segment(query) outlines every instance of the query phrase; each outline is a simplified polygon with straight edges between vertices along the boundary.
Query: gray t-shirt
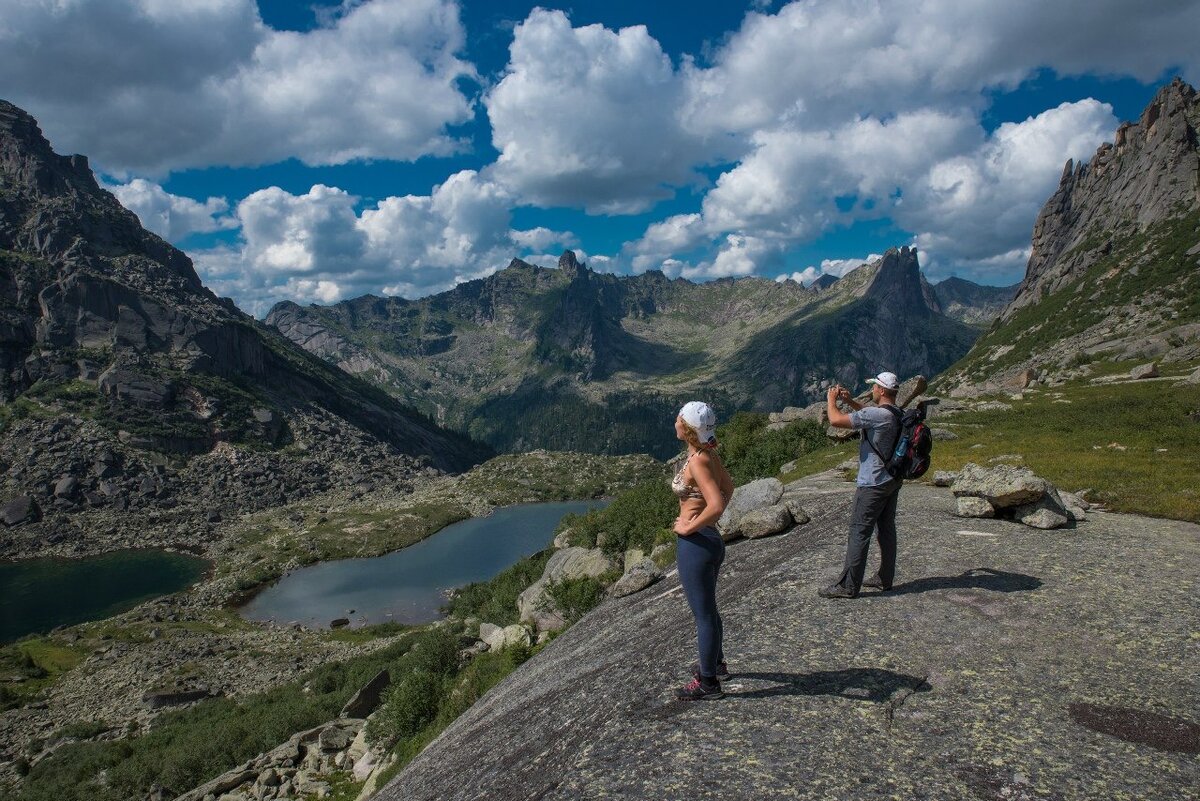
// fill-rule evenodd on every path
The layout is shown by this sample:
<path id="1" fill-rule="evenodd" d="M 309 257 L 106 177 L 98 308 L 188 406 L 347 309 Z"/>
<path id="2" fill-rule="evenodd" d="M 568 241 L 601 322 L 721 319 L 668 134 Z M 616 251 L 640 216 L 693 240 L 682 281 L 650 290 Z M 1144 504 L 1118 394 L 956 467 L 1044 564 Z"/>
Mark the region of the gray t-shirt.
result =
<path id="1" fill-rule="evenodd" d="M 886 457 L 895 445 L 900 426 L 896 415 L 886 407 L 865 407 L 850 414 L 850 421 L 853 429 L 862 431 L 862 439 L 860 443 L 859 468 L 856 485 L 867 487 L 883 485 L 895 480 L 886 470 L 883 462 L 872 448 L 871 444 Z"/>

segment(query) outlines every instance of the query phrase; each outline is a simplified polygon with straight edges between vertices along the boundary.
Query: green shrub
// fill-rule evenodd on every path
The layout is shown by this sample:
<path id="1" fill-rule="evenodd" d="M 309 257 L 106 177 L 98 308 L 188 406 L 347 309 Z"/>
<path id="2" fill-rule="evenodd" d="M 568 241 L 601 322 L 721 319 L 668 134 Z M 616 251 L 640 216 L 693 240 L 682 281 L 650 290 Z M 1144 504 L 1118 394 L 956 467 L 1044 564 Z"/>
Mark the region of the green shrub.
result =
<path id="1" fill-rule="evenodd" d="M 768 417 L 764 414 L 739 412 L 726 424 L 718 429 L 718 453 L 737 486 L 759 478 L 777 476 L 784 464 L 808 453 L 829 445 L 824 429 L 818 422 L 807 420 L 794 422 L 780 430 L 767 430 Z"/>
<path id="2" fill-rule="evenodd" d="M 488 581 L 472 583 L 455 591 L 445 608 L 448 613 L 459 618 L 474 617 L 499 625 L 509 625 L 517 622 L 517 599 L 521 592 L 540 578 L 550 557 L 554 553 L 554 549 L 546 549 L 515 564 Z"/>
<path id="3" fill-rule="evenodd" d="M 596 606 L 603 600 L 605 587 L 619 576 L 612 575 L 599 578 L 588 577 L 568 578 L 552 582 L 546 588 L 546 595 L 562 613 L 568 625 L 573 623 Z"/>
<path id="4" fill-rule="evenodd" d="M 678 503 L 665 480 L 655 480 L 642 483 L 617 496 L 609 506 L 602 510 L 592 510 L 582 515 L 566 515 L 560 523 L 556 533 L 571 529 L 570 544 L 586 547 L 600 547 L 609 554 L 621 554 L 629 548 L 650 549 L 661 531 L 670 527 L 678 512 Z"/>
<path id="5" fill-rule="evenodd" d="M 402 680 L 390 686 L 383 698 L 383 704 L 379 714 L 372 719 L 370 735 L 373 741 L 391 744 L 402 738 L 410 737 L 419 732 L 438 715 L 444 676 L 426 671 L 415 671 L 404 676 Z"/>
<path id="6" fill-rule="evenodd" d="M 382 742 L 391 745 L 402 739 L 414 736 L 429 724 L 438 714 L 443 695 L 443 684 L 458 668 L 459 637 L 442 626 L 422 632 L 416 638 L 410 650 L 398 663 L 393 674 L 396 679 L 384 694 L 380 709 L 368 724 L 368 737 L 374 742 Z"/>

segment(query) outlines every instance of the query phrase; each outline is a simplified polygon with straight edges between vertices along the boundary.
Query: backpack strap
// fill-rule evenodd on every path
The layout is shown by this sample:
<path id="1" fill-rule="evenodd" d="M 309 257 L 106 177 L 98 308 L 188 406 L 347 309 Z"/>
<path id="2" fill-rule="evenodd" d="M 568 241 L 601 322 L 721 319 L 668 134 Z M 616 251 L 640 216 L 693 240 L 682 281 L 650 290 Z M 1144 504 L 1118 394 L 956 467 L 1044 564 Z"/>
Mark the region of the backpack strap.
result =
<path id="1" fill-rule="evenodd" d="M 881 407 L 892 413 L 896 420 L 898 428 L 897 433 L 890 451 L 894 452 L 903 434 L 903 414 L 898 408 L 891 404 L 886 404 Z M 874 452 L 880 459 L 886 470 L 890 459 L 883 456 L 876 447 L 872 439 L 867 431 L 863 431 L 863 438 Z"/>

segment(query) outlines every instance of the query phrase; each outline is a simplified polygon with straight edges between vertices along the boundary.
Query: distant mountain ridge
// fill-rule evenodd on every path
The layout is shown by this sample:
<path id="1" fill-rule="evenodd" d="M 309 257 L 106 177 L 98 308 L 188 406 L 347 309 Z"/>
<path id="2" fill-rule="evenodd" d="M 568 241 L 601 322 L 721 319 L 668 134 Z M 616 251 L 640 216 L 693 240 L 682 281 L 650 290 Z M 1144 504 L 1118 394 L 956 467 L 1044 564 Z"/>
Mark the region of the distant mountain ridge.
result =
<path id="1" fill-rule="evenodd" d="M 697 395 L 712 399 L 726 414 L 737 409 L 765 410 L 809 402 L 819 394 L 824 379 L 856 384 L 885 366 L 903 373 L 936 373 L 967 351 L 977 332 L 943 313 L 936 291 L 921 276 L 915 249 L 895 249 L 821 290 L 759 278 L 725 279 L 699 284 L 653 271 L 632 277 L 592 272 L 567 250 L 554 270 L 515 260 L 495 274 L 420 300 L 367 296 L 324 307 L 279 303 L 265 320 L 312 353 L 376 383 L 439 421 L 506 451 L 542 447 L 609 452 L 637 450 L 649 443 L 660 456 L 671 450 L 669 412 L 678 402 Z"/>
<path id="2" fill-rule="evenodd" d="M 198 538 L 222 509 L 257 507 L 352 480 L 368 452 L 383 476 L 400 483 L 428 468 L 462 470 L 486 455 L 486 449 L 433 423 L 380 390 L 313 357 L 205 288 L 185 255 L 150 232 L 110 194 L 98 186 L 85 157 L 55 155 L 30 114 L 0 100 L 0 431 L 0 503 L 22 494 L 21 514 L 5 512 L 5 523 L 22 523 L 43 513 L 188 507 Z M 224 453 L 209 470 L 192 470 L 171 460 Z M 242 469 L 255 474 L 240 483 L 237 477 Z"/>
<path id="3" fill-rule="evenodd" d="M 1125 122 L 1115 131 L 1114 142 L 1101 145 L 1089 162 L 1066 162 L 1058 189 L 1046 202 L 1033 229 L 1031 254 L 1025 276 L 1015 296 L 969 354 L 942 379 L 946 387 L 987 387 L 1040 375 L 1056 380 L 1087 375 L 1090 364 L 1107 360 L 1153 360 L 1184 363 L 1200 357 L 1200 94 L 1179 78 L 1160 89 L 1136 122 Z"/>

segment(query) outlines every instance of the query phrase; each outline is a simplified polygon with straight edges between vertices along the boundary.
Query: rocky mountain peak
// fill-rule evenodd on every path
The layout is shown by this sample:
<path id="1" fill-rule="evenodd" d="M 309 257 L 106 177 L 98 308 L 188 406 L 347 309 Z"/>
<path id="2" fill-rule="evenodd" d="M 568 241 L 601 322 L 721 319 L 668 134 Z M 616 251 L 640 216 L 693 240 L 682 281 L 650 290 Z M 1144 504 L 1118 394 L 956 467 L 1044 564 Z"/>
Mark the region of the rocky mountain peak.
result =
<path id="1" fill-rule="evenodd" d="M 891 248 L 878 260 L 865 267 L 870 272 L 868 280 L 859 292 L 862 297 L 876 300 L 889 314 L 922 317 L 941 310 L 939 304 L 922 277 L 916 248 L 905 247 Z"/>
<path id="2" fill-rule="evenodd" d="M 1074 281 L 1107 252 L 1105 242 L 1111 241 L 1110 232 L 1129 224 L 1140 230 L 1200 205 L 1200 151 L 1197 132 L 1200 127 L 1200 97 L 1192 86 L 1178 78 L 1161 88 L 1136 122 L 1125 122 L 1116 130 L 1113 142 L 1102 144 L 1089 162 L 1066 162 L 1057 191 L 1045 204 L 1034 226 L 1031 253 L 1024 280 L 1017 294 L 1000 319 L 1007 320 L 1017 311 Z"/>
<path id="3" fill-rule="evenodd" d="M 0 101 L 0 249 L 35 254 L 57 268 L 62 276 L 86 270 L 110 276 L 126 268 L 133 271 L 121 279 L 135 281 L 148 270 L 159 275 L 155 280 L 176 284 L 181 291 L 206 293 L 188 257 L 142 227 L 136 215 L 122 207 L 115 196 L 99 187 L 84 155 L 62 156 L 54 152 L 32 116 L 11 103 Z M 137 269 L 114 264 L 112 260 L 124 257 L 145 257 Z"/>
<path id="4" fill-rule="evenodd" d="M 34 118 L 22 109 L 6 101 L 0 100 L 0 176 L 10 185 L 44 196 L 60 195 L 70 191 L 98 192 L 99 188 L 91 171 L 86 157 L 81 155 L 63 156 L 54 153 Z"/>
<path id="5" fill-rule="evenodd" d="M 574 279 L 578 274 L 589 272 L 585 264 L 581 264 L 577 259 L 575 252 L 568 249 L 563 252 L 558 261 L 558 269 L 570 278 Z"/>

